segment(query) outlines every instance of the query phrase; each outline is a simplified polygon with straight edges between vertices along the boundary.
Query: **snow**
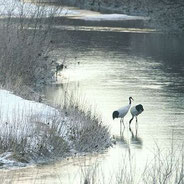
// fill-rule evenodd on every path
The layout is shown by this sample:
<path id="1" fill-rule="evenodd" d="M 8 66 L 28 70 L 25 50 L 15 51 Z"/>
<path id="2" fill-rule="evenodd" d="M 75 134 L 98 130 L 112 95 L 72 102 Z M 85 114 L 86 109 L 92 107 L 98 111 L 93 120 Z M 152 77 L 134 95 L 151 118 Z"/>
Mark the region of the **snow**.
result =
<path id="1" fill-rule="evenodd" d="M 9 130 L 13 128 L 19 128 L 15 130 L 14 129 L 16 137 L 30 136 L 33 134 L 35 127 L 36 127 L 49 128 L 49 126 L 45 126 L 49 123 L 50 127 L 52 126 L 52 121 L 61 121 L 66 120 L 66 117 L 62 117 L 60 112 L 56 109 L 44 104 L 24 99 L 15 95 L 8 91 L 0 89 L 0 122 L 1 120 L 0 129 L 0 135 L 2 136 L 6 136 L 7 131 L 11 131 Z M 67 131 L 67 128 L 64 124 L 62 127 L 61 135 L 64 137 Z M 12 134 L 13 130 L 11 130 Z"/>
<path id="2" fill-rule="evenodd" d="M 53 115 L 57 112 L 56 109 L 53 108 L 44 104 L 35 102 L 33 101 L 26 100 L 11 93 L 5 90 L 0 89 L 0 116 L 2 121 L 3 119 L 3 122 L 7 122 L 7 120 L 11 123 L 14 119 L 15 121 L 15 117 L 20 117 L 23 119 L 30 117 L 34 114 L 34 115 L 38 115 L 42 117 L 48 118 L 49 116 Z"/>
<path id="3" fill-rule="evenodd" d="M 62 117 L 60 112 L 56 109 L 44 104 L 32 101 L 26 100 L 11 93 L 11 92 L 1 89 L 0 90 L 0 131 L 1 145 L 4 140 L 4 144 L 8 144 L 9 142 L 8 140 L 12 138 L 18 141 L 26 137 L 28 148 L 24 148 L 27 150 L 37 150 L 38 148 L 39 142 L 43 133 L 49 129 L 52 125 L 53 120 L 60 122 L 66 118 Z M 22 166 L 25 165 L 11 159 L 11 152 L 5 152 L 0 155 L 0 164 L 2 163 L 3 167 Z M 66 136 L 67 131 L 67 127 L 64 123 L 61 125 L 62 129 L 60 132 L 62 137 Z M 47 145 L 49 146 L 51 151 L 52 151 L 51 145 Z M 49 126 L 48 124 L 49 121 Z"/>

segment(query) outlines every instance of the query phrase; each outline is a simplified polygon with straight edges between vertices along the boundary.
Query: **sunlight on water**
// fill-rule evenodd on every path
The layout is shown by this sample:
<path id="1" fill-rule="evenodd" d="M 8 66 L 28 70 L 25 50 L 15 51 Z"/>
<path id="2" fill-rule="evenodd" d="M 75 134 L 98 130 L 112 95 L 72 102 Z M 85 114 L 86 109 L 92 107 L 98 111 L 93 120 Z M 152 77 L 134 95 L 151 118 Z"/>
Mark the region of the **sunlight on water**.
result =
<path id="1" fill-rule="evenodd" d="M 88 26 L 54 26 L 54 28 L 62 30 L 79 31 L 92 31 L 109 32 L 123 32 L 127 33 L 125 32 L 136 33 L 153 33 L 157 31 L 155 29 L 141 28 L 143 29 L 137 28 L 129 28 L 113 27 L 102 27 L 98 26 L 94 27 Z"/>

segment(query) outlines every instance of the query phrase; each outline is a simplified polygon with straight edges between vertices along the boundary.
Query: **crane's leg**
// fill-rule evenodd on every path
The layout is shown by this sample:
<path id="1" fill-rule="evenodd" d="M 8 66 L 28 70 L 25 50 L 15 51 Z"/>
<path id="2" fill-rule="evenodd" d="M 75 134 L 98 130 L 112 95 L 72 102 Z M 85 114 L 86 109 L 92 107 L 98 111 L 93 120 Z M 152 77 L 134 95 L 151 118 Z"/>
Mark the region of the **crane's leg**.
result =
<path id="1" fill-rule="evenodd" d="M 120 119 L 120 136 L 122 133 L 122 122 L 121 124 L 122 119 Z"/>
<path id="2" fill-rule="evenodd" d="M 125 128 L 124 119 L 122 117 L 122 120 L 124 128 Z"/>
<path id="3" fill-rule="evenodd" d="M 122 122 L 124 127 L 123 130 L 124 132 L 125 127 L 124 123 L 124 119 L 122 117 L 120 120 L 120 135 L 122 135 Z"/>
<path id="4" fill-rule="evenodd" d="M 133 115 L 129 122 L 129 128 L 131 124 L 131 123 L 134 118 L 134 117 Z"/>
<path id="5" fill-rule="evenodd" d="M 137 134 L 138 130 L 136 126 L 136 135 L 135 135 L 137 138 Z"/>
<path id="6" fill-rule="evenodd" d="M 136 130 L 138 127 L 138 120 L 136 115 Z"/>
<path id="7" fill-rule="evenodd" d="M 129 129 L 129 130 L 132 136 L 132 138 L 134 138 L 134 134 L 130 126 Z"/>

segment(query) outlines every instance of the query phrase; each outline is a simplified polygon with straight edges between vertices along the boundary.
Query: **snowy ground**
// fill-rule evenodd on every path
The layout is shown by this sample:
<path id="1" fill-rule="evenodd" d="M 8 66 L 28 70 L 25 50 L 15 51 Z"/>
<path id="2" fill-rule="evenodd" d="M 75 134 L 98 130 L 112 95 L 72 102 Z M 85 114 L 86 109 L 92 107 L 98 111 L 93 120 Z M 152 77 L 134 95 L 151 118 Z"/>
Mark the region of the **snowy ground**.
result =
<path id="1" fill-rule="evenodd" d="M 66 119 L 62 117 L 59 117 L 60 113 L 55 109 L 44 104 L 31 101 L 23 99 L 5 90 L 0 89 L 0 122 L 1 120 L 0 129 L 0 136 L 1 142 L 9 143 L 10 138 L 14 139 L 18 142 L 26 138 L 28 147 L 27 149 L 37 149 L 36 146 L 40 139 L 42 133 L 41 131 L 47 131 L 51 125 L 53 117 L 58 120 Z M 11 153 L 8 151 L 0 154 L 0 164 L 6 167 L 13 166 L 21 166 L 25 164 L 19 163 L 11 158 Z M 61 132 L 62 137 L 66 137 L 67 128 L 63 123 Z M 40 131 L 39 133 L 34 131 Z M 49 125 L 48 127 L 48 123 L 50 123 Z M 3 152 L 3 150 L 0 151 Z"/>
<path id="2" fill-rule="evenodd" d="M 20 117 L 24 119 L 29 117 L 33 114 L 35 115 L 39 114 L 40 117 L 41 115 L 43 119 L 48 117 L 56 113 L 56 109 L 53 108 L 41 103 L 39 103 L 32 101 L 26 100 L 11 93 L 11 92 L 4 90 L 1 89 L 0 92 L 0 116 L 2 121 L 3 119 L 3 122 L 7 122 L 7 121 L 11 123 L 15 118 L 15 114 L 16 112 L 16 116 Z"/>

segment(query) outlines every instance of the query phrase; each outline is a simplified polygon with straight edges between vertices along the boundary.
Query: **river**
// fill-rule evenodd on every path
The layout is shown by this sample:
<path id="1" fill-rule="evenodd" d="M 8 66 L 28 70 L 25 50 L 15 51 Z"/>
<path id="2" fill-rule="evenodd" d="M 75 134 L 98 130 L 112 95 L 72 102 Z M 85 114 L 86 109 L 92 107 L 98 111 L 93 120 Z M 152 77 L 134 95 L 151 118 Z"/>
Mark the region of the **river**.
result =
<path id="1" fill-rule="evenodd" d="M 135 162 L 136 166 L 132 168 L 127 168 L 134 170 L 134 183 L 139 183 L 141 173 L 143 173 L 145 164 L 149 162 L 152 158 L 156 147 L 162 150 L 170 148 L 173 141 L 179 146 L 184 140 L 184 44 L 184 36 L 180 35 L 167 35 L 149 30 L 143 25 L 142 21 L 94 21 L 86 21 L 74 19 L 70 19 L 63 24 L 55 26 L 53 30 L 53 39 L 55 46 L 54 54 L 62 53 L 67 56 L 66 59 L 68 63 L 57 83 L 47 87 L 45 90 L 45 94 L 48 99 L 54 101 L 59 101 L 62 95 L 64 86 L 68 86 L 74 90 L 80 91 L 81 97 L 87 99 L 90 105 L 102 118 L 104 123 L 109 127 L 111 134 L 116 141 L 115 145 L 107 150 L 103 153 L 84 156 L 78 156 L 53 163 L 25 168 L 18 170 L 4 170 L 3 174 L 5 181 L 15 183 L 33 184 L 42 183 L 83 183 L 82 177 L 87 172 L 92 173 L 96 168 L 95 178 L 99 177 L 100 183 L 115 183 L 119 169 L 124 166 L 127 161 Z M 125 118 L 125 128 L 122 136 L 119 135 L 119 120 L 112 120 L 112 112 L 120 107 L 128 104 L 128 99 L 131 95 L 134 98 L 133 105 L 141 103 L 144 107 L 144 111 L 138 118 L 138 129 L 135 128 L 135 120 L 132 122 L 131 129 L 128 128 L 128 122 L 131 117 L 129 113 Z M 64 84 L 59 83 L 63 81 L 64 76 Z"/>

